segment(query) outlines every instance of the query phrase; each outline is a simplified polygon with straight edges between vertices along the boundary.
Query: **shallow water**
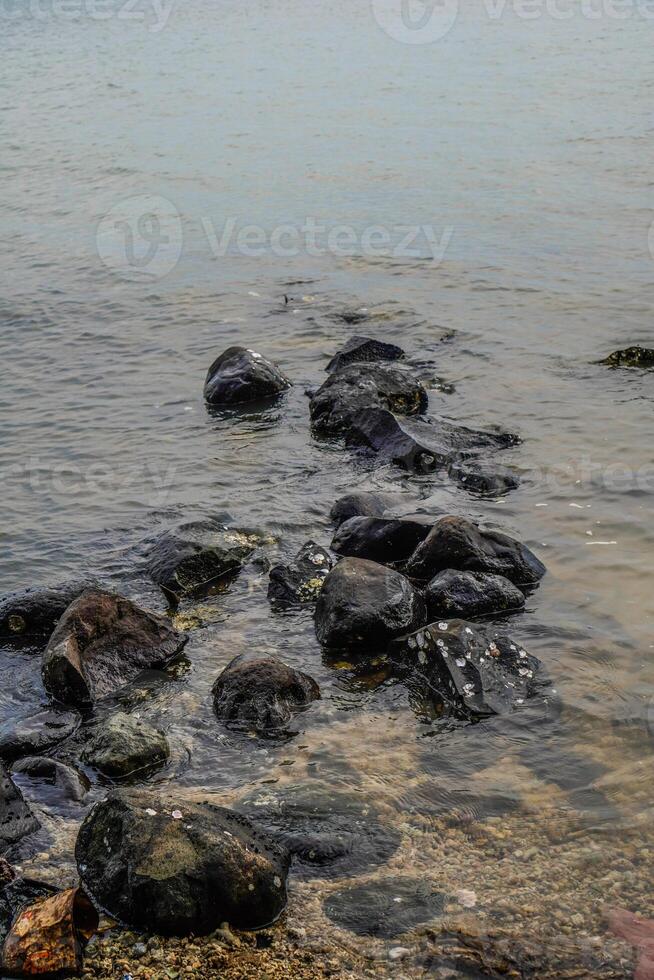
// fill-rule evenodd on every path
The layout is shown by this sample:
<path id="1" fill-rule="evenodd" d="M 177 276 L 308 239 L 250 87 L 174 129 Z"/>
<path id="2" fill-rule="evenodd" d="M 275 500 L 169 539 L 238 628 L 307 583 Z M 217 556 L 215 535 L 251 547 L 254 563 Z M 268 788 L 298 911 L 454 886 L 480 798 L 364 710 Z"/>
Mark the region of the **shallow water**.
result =
<path id="1" fill-rule="evenodd" d="M 3 523 L 2 592 L 93 572 L 153 608 L 166 608 L 159 593 L 136 577 L 143 539 L 181 514 L 222 514 L 271 536 L 266 556 L 291 555 L 308 537 L 329 544 L 331 503 L 352 488 L 408 489 L 430 507 L 485 521 L 525 540 L 548 565 L 548 575 L 509 627 L 514 636 L 546 664 L 562 703 L 550 719 L 451 728 L 416 717 L 402 684 L 321 656 L 309 610 L 281 615 L 268 608 L 266 570 L 253 564 L 201 614 L 211 624 L 191 632 L 187 670 L 143 678 L 120 701 L 166 728 L 174 753 L 169 768 L 152 779 L 185 794 L 233 800 L 264 781 L 312 781 L 369 798 L 404 837 L 391 863 L 366 877 L 417 875 L 445 894 L 474 887 L 479 918 L 545 937 L 602 935 L 599 907 L 605 901 L 651 915 L 651 794 L 654 597 L 651 590 L 654 374 L 599 366 L 596 361 L 617 347 L 652 342 L 651 178 L 648 162 L 651 23 L 638 16 L 524 20 L 509 12 L 490 19 L 482 6 L 463 10 L 449 34 L 432 45 L 399 44 L 379 29 L 367 4 L 191 2 L 173 6 L 167 25 L 59 16 L 4 18 L 0 39 L 2 288 L 0 295 Z M 524 440 L 501 458 L 523 472 L 522 486 L 501 500 L 480 500 L 436 477 L 408 478 L 392 468 L 370 469 L 341 446 L 312 439 L 304 389 L 321 383 L 328 358 L 353 331 L 399 342 L 431 389 L 430 410 L 470 426 L 505 426 Z M 279 745 L 228 734 L 211 714 L 210 684 L 233 655 L 248 649 L 273 651 L 317 677 L 324 697 L 300 718 L 297 738 Z M 278 361 L 295 385 L 279 403 L 262 410 L 210 416 L 201 400 L 204 372 L 218 352 L 242 342 Z M 34 789 L 46 829 L 20 853 L 33 870 L 68 863 L 79 812 Z M 0 703 L 4 717 L 31 712 L 45 700 L 35 656 L 5 651 Z M 320 901 L 337 884 L 318 879 L 293 885 L 290 915 L 342 943 L 350 940 L 325 918 Z M 282 224 L 301 230 L 309 218 L 325 228 L 318 248 L 281 249 L 270 237 Z M 138 266 L 129 265 L 117 222 L 145 211 L 158 215 L 162 228 L 132 223 Z M 356 240 L 348 256 L 322 246 L 335 226 L 349 225 Z M 363 233 L 373 225 L 387 229 L 390 255 L 371 255 Z M 268 244 L 249 255 L 235 235 L 256 225 Z M 398 249 L 402 226 L 426 226 L 408 256 Z M 355 309 L 367 317 L 353 328 L 341 315 Z M 235 230 L 226 249 L 217 244 L 227 221 Z M 539 914 L 529 912 L 534 867 Z M 430 257 L 430 239 L 445 247 L 439 262 Z"/>

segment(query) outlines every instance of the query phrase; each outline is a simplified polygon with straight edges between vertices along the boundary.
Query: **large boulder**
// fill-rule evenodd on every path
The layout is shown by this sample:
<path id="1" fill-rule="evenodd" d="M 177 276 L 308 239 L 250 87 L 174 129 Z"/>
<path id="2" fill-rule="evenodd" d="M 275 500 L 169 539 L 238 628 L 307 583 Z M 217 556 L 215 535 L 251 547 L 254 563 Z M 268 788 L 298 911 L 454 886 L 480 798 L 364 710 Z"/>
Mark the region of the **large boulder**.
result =
<path id="1" fill-rule="evenodd" d="M 122 712 L 118 712 L 98 723 L 90 740 L 82 753 L 82 760 L 106 777 L 116 780 L 124 780 L 134 777 L 142 777 L 162 767 L 168 760 L 170 753 L 168 741 L 164 733 L 156 729 L 143 720 Z"/>
<path id="2" fill-rule="evenodd" d="M 7 772 L 2 763 L 0 763 L 0 852 L 8 849 L 25 837 L 37 831 L 40 826 L 39 822 L 32 813 L 21 792 L 16 786 Z"/>
<path id="3" fill-rule="evenodd" d="M 214 709 L 218 718 L 233 728 L 269 735 L 274 735 L 285 731 L 294 714 L 301 710 L 320 697 L 320 691 L 316 682 L 308 675 L 283 663 L 275 658 L 246 652 L 234 658 L 223 671 L 213 686 Z"/>
<path id="4" fill-rule="evenodd" d="M 545 573 L 545 567 L 526 545 L 498 531 L 484 530 L 465 518 L 453 516 L 447 516 L 438 520 L 423 543 L 419 545 L 405 567 L 406 574 L 417 579 L 430 580 L 439 572 L 448 569 L 488 573 L 504 576 L 516 585 L 535 585 Z"/>
<path id="5" fill-rule="evenodd" d="M 327 364 L 326 371 L 330 373 L 343 368 L 353 363 L 366 362 L 395 361 L 404 358 L 404 351 L 399 346 L 387 343 L 363 336 L 352 336 Z"/>
<path id="6" fill-rule="evenodd" d="M 159 535 L 148 551 L 147 560 L 147 570 L 153 581 L 175 602 L 188 595 L 198 596 L 218 580 L 237 573 L 252 553 L 258 541 L 257 536 L 245 531 L 227 527 L 214 519 L 209 518 L 181 523 Z"/>
<path id="7" fill-rule="evenodd" d="M 432 624 L 393 643 L 390 650 L 390 657 L 402 668 L 408 669 L 411 675 L 410 685 L 440 705 L 440 713 L 446 710 L 457 716 L 476 717 L 508 713 L 537 692 L 540 663 L 517 643 L 498 629 L 455 619 Z"/>
<path id="8" fill-rule="evenodd" d="M 317 638 L 326 647 L 352 647 L 367 649 L 383 646 L 395 637 L 416 629 L 427 620 L 423 599 L 408 579 L 398 572 L 368 560 L 357 558 L 344 558 L 327 576 L 316 607 L 315 623 Z"/>
<path id="9" fill-rule="evenodd" d="M 75 732 L 81 721 L 79 712 L 53 709 L 48 709 L 29 716 L 13 719 L 0 727 L 0 758 L 6 761 L 11 761 L 24 756 L 43 753 L 53 746 L 63 741 Z"/>
<path id="10" fill-rule="evenodd" d="M 41 588 L 34 588 L 12 593 L 0 599 L 0 639 L 16 638 L 36 638 L 47 639 L 69 605 L 84 591 L 93 584 L 86 581 L 71 581 L 56 586 Z"/>
<path id="11" fill-rule="evenodd" d="M 650 349 L 637 346 L 633 346 L 628 348 L 617 350 L 612 353 L 602 361 L 600 363 L 613 367 L 625 367 L 648 368 L 654 367 L 654 349 Z"/>
<path id="12" fill-rule="evenodd" d="M 89 590 L 81 595 L 67 610 L 51 637 L 43 656 L 42 675 L 45 688 L 52 697 L 63 704 L 87 709 L 97 700 L 114 693 L 147 669 L 162 669 L 177 656 L 187 641 L 187 636 L 174 630 L 166 618 L 141 609 L 125 597 L 98 590 Z"/>
<path id="13" fill-rule="evenodd" d="M 428 535 L 433 525 L 433 520 L 428 518 L 421 520 L 416 519 L 361 517 L 354 517 L 341 524 L 335 534 L 331 544 L 332 550 L 340 556 L 363 558 L 386 565 L 390 565 L 403 562 L 411 556 L 417 547 Z"/>
<path id="14" fill-rule="evenodd" d="M 238 346 L 233 346 L 224 351 L 212 364 L 208 371 L 204 388 L 204 397 L 209 404 L 217 406 L 230 406 L 273 398 L 291 387 L 291 381 L 284 376 L 277 366 L 257 352 Z"/>
<path id="15" fill-rule="evenodd" d="M 286 608 L 315 601 L 322 587 L 325 577 L 334 565 L 334 558 L 328 551 L 311 540 L 303 545 L 293 561 L 287 564 L 281 563 L 272 567 L 269 574 L 268 598 L 276 608 Z"/>
<path id="16" fill-rule="evenodd" d="M 468 618 L 524 608 L 525 598 L 523 592 L 509 580 L 503 576 L 480 572 L 475 572 L 447 569 L 438 573 L 429 583 L 425 592 L 425 599 L 429 618 Z"/>
<path id="17" fill-rule="evenodd" d="M 208 934 L 225 921 L 238 928 L 260 928 L 276 920 L 286 905 L 286 881 L 290 860 L 288 851 L 242 816 L 222 807 L 182 802 L 152 794 L 114 794 L 92 810 L 80 828 L 75 851 L 82 884 L 97 905 L 123 924 L 166 935 Z"/>
<path id="18" fill-rule="evenodd" d="M 411 415 L 425 411 L 428 403 L 427 392 L 419 380 L 407 369 L 397 365 L 355 363 L 331 374 L 311 399 L 310 411 L 314 432 L 325 435 L 334 435 L 347 431 L 353 418 L 364 409 L 376 407 L 390 410 L 402 415 Z"/>
<path id="19" fill-rule="evenodd" d="M 388 516 L 390 512 L 395 517 L 395 510 L 412 499 L 409 494 L 378 491 L 354 491 L 337 499 L 331 508 L 330 517 L 336 527 L 353 517 L 379 517 Z"/>

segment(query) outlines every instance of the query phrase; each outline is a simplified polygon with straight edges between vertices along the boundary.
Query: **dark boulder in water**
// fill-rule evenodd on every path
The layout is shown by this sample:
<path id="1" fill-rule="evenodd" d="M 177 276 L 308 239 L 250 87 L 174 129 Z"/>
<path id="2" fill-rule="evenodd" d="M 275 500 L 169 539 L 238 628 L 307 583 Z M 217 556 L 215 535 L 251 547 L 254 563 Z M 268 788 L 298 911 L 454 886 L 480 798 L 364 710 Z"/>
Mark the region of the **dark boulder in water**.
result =
<path id="1" fill-rule="evenodd" d="M 395 361 L 404 358 L 404 351 L 398 346 L 362 336 L 352 336 L 329 362 L 326 368 L 326 372 L 333 372 L 341 369 L 352 363 L 388 361 Z"/>
<path id="2" fill-rule="evenodd" d="M 328 551 L 311 540 L 303 545 L 293 561 L 287 564 L 276 564 L 269 572 L 268 598 L 276 608 L 285 608 L 315 601 L 322 587 L 325 577 L 334 565 L 334 558 Z"/>
<path id="3" fill-rule="evenodd" d="M 654 367 L 654 349 L 650 349 L 637 346 L 633 346 L 625 349 L 618 350 L 612 353 L 600 363 L 613 367 L 625 367 L 650 368 Z"/>
<path id="4" fill-rule="evenodd" d="M 18 638 L 23 637 L 47 639 L 66 609 L 79 595 L 93 584 L 87 581 L 71 581 L 60 585 L 44 588 L 33 588 L 10 594 L 0 599 L 0 638 Z"/>
<path id="5" fill-rule="evenodd" d="M 311 399 L 310 412 L 314 431 L 319 434 L 336 435 L 348 430 L 353 418 L 363 410 L 377 407 L 394 411 L 401 415 L 411 415 L 425 411 L 428 403 L 427 393 L 420 381 L 405 368 L 395 365 L 385 364 L 351 364 L 331 375 Z"/>
<path id="6" fill-rule="evenodd" d="M 238 656 L 228 664 L 213 686 L 214 708 L 217 716 L 230 727 L 246 731 L 254 731 L 259 734 L 272 735 L 283 733 L 295 714 L 320 697 L 320 691 L 316 682 L 308 675 L 283 663 L 275 658 L 260 656 L 255 653 L 247 653 Z"/>
<path id="7" fill-rule="evenodd" d="M 43 683 L 49 694 L 60 703 L 88 709 L 96 700 L 114 693 L 147 669 L 162 669 L 174 659 L 186 643 L 187 636 L 173 629 L 168 619 L 141 609 L 125 597 L 97 590 L 88 590 L 68 608 L 51 637 L 43 656 L 42 671 Z"/>
<path id="8" fill-rule="evenodd" d="M 23 756 L 42 753 L 72 735 L 80 724 L 80 715 L 75 711 L 65 711 L 54 709 L 47 709 L 36 714 L 10 721 L 0 727 L 0 758 L 6 761 L 11 761 Z"/>
<path id="9" fill-rule="evenodd" d="M 412 499 L 408 493 L 398 493 L 378 491 L 355 491 L 338 498 L 330 510 L 330 517 L 336 527 L 353 517 L 382 517 Z"/>
<path id="10" fill-rule="evenodd" d="M 368 560 L 357 558 L 344 558 L 327 576 L 317 603 L 315 621 L 318 640 L 325 646 L 367 649 L 383 646 L 395 637 L 416 629 L 426 621 L 424 601 L 408 579 L 398 572 Z"/>
<path id="11" fill-rule="evenodd" d="M 423 879 L 401 878 L 394 877 L 369 883 L 352 886 L 329 894 L 324 901 L 324 909 L 328 917 L 338 926 L 357 935 L 391 939 L 419 925 L 428 923 L 443 915 L 448 896 L 434 889 L 431 884 Z"/>
<path id="12" fill-rule="evenodd" d="M 504 576 L 516 585 L 535 585 L 545 573 L 545 567 L 526 545 L 498 531 L 483 530 L 467 519 L 448 515 L 438 520 L 423 543 L 419 545 L 407 563 L 405 570 L 406 574 L 419 579 L 426 580 L 433 578 L 437 573 L 449 569 L 488 573 Z"/>
<path id="13" fill-rule="evenodd" d="M 520 478 L 516 473 L 507 467 L 500 467 L 464 453 L 462 457 L 452 462 L 447 468 L 448 476 L 468 492 L 480 495 L 495 496 L 500 496 L 520 486 Z"/>
<path id="14" fill-rule="evenodd" d="M 39 822 L 32 813 L 27 803 L 2 764 L 0 762 L 0 851 L 5 851 L 25 837 L 37 831 L 40 826 Z"/>
<path id="15" fill-rule="evenodd" d="M 441 704 L 444 709 L 457 716 L 472 717 L 506 713 L 520 706 L 537 691 L 540 662 L 509 637 L 495 628 L 456 619 L 435 623 L 397 641 L 391 646 L 390 655 L 400 668 L 405 667 L 411 675 L 410 685 Z"/>
<path id="16" fill-rule="evenodd" d="M 229 528 L 211 518 L 181 523 L 160 535 L 149 550 L 147 558 L 147 570 L 153 581 L 174 601 L 179 601 L 184 595 L 198 596 L 219 579 L 236 574 L 253 552 L 257 542 L 256 535 L 234 528 Z"/>
<path id="17" fill-rule="evenodd" d="M 204 389 L 205 400 L 213 406 L 229 406 L 269 399 L 280 394 L 291 386 L 290 380 L 284 376 L 277 366 L 255 351 L 237 346 L 233 346 L 224 351 L 213 363 L 208 371 Z"/>
<path id="18" fill-rule="evenodd" d="M 235 806 L 251 819 L 263 826 L 289 849 L 296 862 L 294 871 L 304 876 L 337 877 L 356 874 L 384 863 L 394 854 L 400 844 L 400 834 L 382 820 L 378 811 L 365 797 L 338 791 L 321 784 L 306 783 L 277 788 L 266 787 L 258 789 Z"/>
<path id="19" fill-rule="evenodd" d="M 226 921 L 238 928 L 253 929 L 265 926 L 277 919 L 286 904 L 286 881 L 290 859 L 288 851 L 238 813 L 219 806 L 183 802 L 153 794 L 129 794 L 113 795 L 93 809 L 80 828 L 75 855 L 83 885 L 96 904 L 122 923 L 162 935 L 206 935 Z"/>
<path id="20" fill-rule="evenodd" d="M 509 580 L 503 576 L 486 573 L 446 569 L 435 576 L 429 583 L 425 592 L 425 599 L 429 616 L 433 618 L 468 618 L 523 608 L 525 602 L 524 594 Z"/>
<path id="21" fill-rule="evenodd" d="M 77 802 L 84 800 L 90 788 L 90 783 L 86 776 L 72 767 L 58 760 L 42 756 L 31 756 L 20 759 L 12 765 L 12 774 L 26 777 L 32 780 L 44 782 L 53 786 L 67 799 Z"/>
<path id="22" fill-rule="evenodd" d="M 413 519 L 364 517 L 353 517 L 341 524 L 332 540 L 331 547 L 336 554 L 346 557 L 364 558 L 385 565 L 391 565 L 405 561 L 412 555 L 417 547 L 428 535 L 434 522 L 426 518 L 424 522 Z"/>
<path id="23" fill-rule="evenodd" d="M 164 733 L 156 729 L 143 720 L 122 712 L 118 712 L 98 723 L 89 742 L 82 753 L 82 760 L 106 777 L 116 780 L 124 780 L 135 776 L 142 777 L 162 767 L 168 760 L 170 753 L 168 741 Z"/>

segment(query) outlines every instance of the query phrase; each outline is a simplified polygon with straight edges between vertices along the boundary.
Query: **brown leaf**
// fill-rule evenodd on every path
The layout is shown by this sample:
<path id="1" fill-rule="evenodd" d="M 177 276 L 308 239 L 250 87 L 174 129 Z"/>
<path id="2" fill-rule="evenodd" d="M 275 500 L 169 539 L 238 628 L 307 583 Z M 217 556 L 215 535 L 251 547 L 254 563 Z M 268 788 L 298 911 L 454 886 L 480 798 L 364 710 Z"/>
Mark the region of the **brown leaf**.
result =
<path id="1" fill-rule="evenodd" d="M 73 888 L 37 902 L 22 911 L 16 920 L 5 942 L 2 959 L 3 972 L 16 976 L 49 976 L 62 972 L 79 972 L 82 966 L 84 946 L 98 928 L 98 914 L 81 888 Z"/>

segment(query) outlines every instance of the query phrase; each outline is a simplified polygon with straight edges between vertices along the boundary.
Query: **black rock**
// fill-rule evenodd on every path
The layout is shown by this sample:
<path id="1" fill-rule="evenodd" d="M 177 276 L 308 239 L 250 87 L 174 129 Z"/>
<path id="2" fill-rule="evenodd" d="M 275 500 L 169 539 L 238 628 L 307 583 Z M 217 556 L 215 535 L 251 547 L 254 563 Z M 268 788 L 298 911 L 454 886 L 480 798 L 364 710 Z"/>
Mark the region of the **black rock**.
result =
<path id="1" fill-rule="evenodd" d="M 288 564 L 276 564 L 269 572 L 268 598 L 275 607 L 284 608 L 315 601 L 322 587 L 325 577 L 334 565 L 334 558 L 328 551 L 311 540 L 303 545 L 293 561 Z"/>
<path id="2" fill-rule="evenodd" d="M 356 874 L 384 863 L 394 854 L 400 843 L 400 833 L 382 821 L 377 810 L 367 799 L 334 790 L 327 786 L 308 783 L 291 785 L 280 789 L 267 787 L 259 789 L 235 805 L 237 809 L 264 827 L 287 847 L 295 858 L 296 866 L 294 872 L 304 876 L 339 877 Z"/>
<path id="3" fill-rule="evenodd" d="M 625 349 L 618 350 L 612 353 L 600 363 L 613 367 L 625 367 L 648 368 L 654 367 L 654 349 L 649 349 L 638 346 L 633 346 Z"/>
<path id="4" fill-rule="evenodd" d="M 435 890 L 425 879 L 393 878 L 357 885 L 331 893 L 324 901 L 325 912 L 336 925 L 357 935 L 391 939 L 419 925 L 425 924 L 443 915 L 448 895 Z"/>
<path id="5" fill-rule="evenodd" d="M 25 801 L 21 793 L 12 780 L 1 762 L 0 764 L 0 852 L 6 850 L 23 838 L 37 831 L 41 826 Z"/>
<path id="6" fill-rule="evenodd" d="M 427 393 L 421 382 L 406 369 L 397 365 L 366 363 L 350 365 L 330 375 L 310 401 L 310 412 L 314 431 L 319 434 L 336 435 L 347 430 L 355 416 L 365 409 L 378 408 L 389 409 L 401 415 L 411 415 L 425 411 L 428 403 Z"/>
<path id="7" fill-rule="evenodd" d="M 448 466 L 448 476 L 469 492 L 475 494 L 493 496 L 500 496 L 520 486 L 520 477 L 508 467 L 499 467 L 481 460 L 464 457 L 456 460 Z"/>
<path id="8" fill-rule="evenodd" d="M 86 776 L 72 767 L 58 760 L 42 756 L 31 756 L 19 760 L 12 765 L 12 774 L 27 777 L 33 780 L 42 781 L 55 787 L 67 799 L 77 802 L 83 801 L 90 788 L 90 783 Z"/>
<path id="9" fill-rule="evenodd" d="M 455 619 L 434 623 L 411 635 L 403 637 L 391 645 L 390 656 L 399 666 L 409 668 L 410 684 L 457 716 L 468 717 L 504 714 L 521 705 L 537 692 L 540 662 L 502 632 L 494 628 Z"/>
<path id="10" fill-rule="evenodd" d="M 36 714 L 7 722 L 0 727 L 0 759 L 11 761 L 20 757 L 44 752 L 67 738 L 75 732 L 80 723 L 80 716 L 77 712 L 49 709 Z"/>
<path id="11" fill-rule="evenodd" d="M 325 646 L 369 649 L 384 645 L 394 638 L 417 628 L 426 621 L 426 613 L 423 600 L 410 581 L 398 572 L 373 562 L 358 558 L 344 558 L 327 576 L 316 607 L 315 623 L 318 640 Z"/>
<path id="12" fill-rule="evenodd" d="M 57 890 L 54 886 L 38 881 L 21 877 L 16 877 L 12 880 L 0 885 L 0 949 L 2 949 L 13 924 L 21 912 L 41 899 L 50 897 L 56 894 Z"/>
<path id="13" fill-rule="evenodd" d="M 51 637 L 43 656 L 42 675 L 45 688 L 54 699 L 65 704 L 87 709 L 97 700 L 114 693 L 147 669 L 162 669 L 176 657 L 187 641 L 187 636 L 173 629 L 168 619 L 141 609 L 126 598 L 97 590 L 88 590 L 68 608 Z"/>
<path id="14" fill-rule="evenodd" d="M 222 807 L 178 801 L 153 794 L 114 794 L 91 810 L 80 830 L 75 850 L 82 885 L 98 906 L 122 923 L 162 935 L 206 935 L 226 921 L 238 928 L 250 929 L 266 926 L 278 918 L 286 903 L 286 881 L 290 859 L 288 851 L 242 816 Z"/>
<path id="15" fill-rule="evenodd" d="M 483 530 L 467 519 L 453 516 L 446 516 L 437 521 L 427 537 L 418 547 L 407 563 L 405 570 L 407 575 L 424 580 L 431 579 L 439 572 L 448 569 L 489 573 L 504 576 L 516 585 L 532 585 L 538 582 L 546 572 L 545 565 L 522 543 L 498 531 Z"/>
<path id="16" fill-rule="evenodd" d="M 285 664 L 273 657 L 260 656 L 255 653 L 247 653 L 238 656 L 231 661 L 218 678 L 213 687 L 214 708 L 217 716 L 231 727 L 260 734 L 274 735 L 285 731 L 294 714 L 301 710 L 320 697 L 319 686 L 310 676 Z"/>
<path id="17" fill-rule="evenodd" d="M 330 517 L 336 527 L 353 517 L 363 516 L 368 517 L 380 517 L 387 516 L 388 512 L 411 500 L 410 494 L 375 491 L 356 491 L 340 497 L 331 508 Z"/>
<path id="18" fill-rule="evenodd" d="M 257 352 L 238 346 L 227 348 L 214 362 L 208 371 L 204 389 L 205 400 L 212 405 L 229 406 L 268 399 L 277 396 L 290 387 L 291 383 L 274 364 Z"/>
<path id="19" fill-rule="evenodd" d="M 25 637 L 47 639 L 68 606 L 93 583 L 78 581 L 73 581 L 50 587 L 29 589 L 7 595 L 0 600 L 0 638 L 14 638 Z"/>
<path id="20" fill-rule="evenodd" d="M 404 358 L 404 351 L 398 346 L 362 336 L 352 336 L 329 362 L 326 368 L 326 372 L 333 372 L 341 369 L 352 363 L 367 362 L 394 361 Z"/>
<path id="21" fill-rule="evenodd" d="M 182 523 L 160 535 L 149 550 L 147 560 L 147 569 L 151 578 L 174 602 L 186 595 L 198 596 L 218 580 L 237 573 L 253 552 L 257 542 L 256 536 L 250 533 L 225 526 L 212 518 Z"/>
<path id="22" fill-rule="evenodd" d="M 142 777 L 162 767 L 168 760 L 170 753 L 169 745 L 165 734 L 154 728 L 145 721 L 122 712 L 118 712 L 98 723 L 89 742 L 82 753 L 82 760 L 106 777 L 116 780 L 124 780 L 135 777 Z"/>
<path id="23" fill-rule="evenodd" d="M 352 414 L 346 440 L 347 445 L 372 450 L 383 459 L 394 463 L 412 472 L 425 473 L 451 466 L 459 459 L 460 454 L 479 449 L 498 450 L 510 447 L 519 441 L 517 436 L 507 433 L 495 433 L 473 430 L 438 419 L 398 419 L 387 408 L 373 407 L 363 407 L 362 411 Z"/>
<path id="24" fill-rule="evenodd" d="M 525 603 L 525 596 L 513 583 L 503 576 L 486 573 L 446 569 L 435 576 L 428 585 L 425 593 L 428 615 L 433 618 L 468 618 L 522 608 Z"/>
<path id="25" fill-rule="evenodd" d="M 341 524 L 332 540 L 331 549 L 340 556 L 363 558 L 386 565 L 394 564 L 405 561 L 413 554 L 418 545 L 424 541 L 433 526 L 433 520 L 427 519 L 423 522 L 411 519 L 364 517 L 353 517 Z"/>

